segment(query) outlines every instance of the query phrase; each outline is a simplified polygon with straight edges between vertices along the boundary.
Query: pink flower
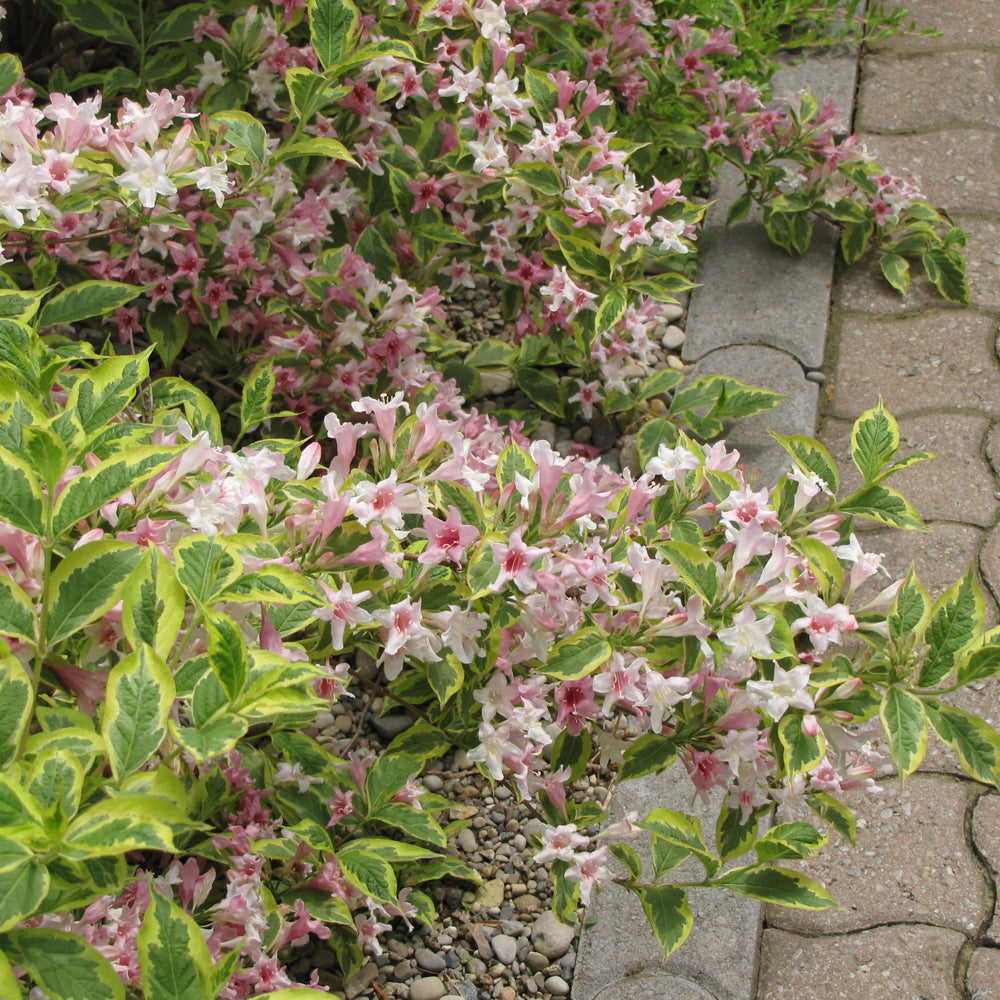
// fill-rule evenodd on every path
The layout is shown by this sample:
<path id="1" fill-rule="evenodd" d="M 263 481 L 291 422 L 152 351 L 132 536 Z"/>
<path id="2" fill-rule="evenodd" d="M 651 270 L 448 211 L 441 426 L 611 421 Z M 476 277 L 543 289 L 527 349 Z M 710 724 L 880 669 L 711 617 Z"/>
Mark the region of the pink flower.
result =
<path id="1" fill-rule="evenodd" d="M 520 525 L 511 535 L 509 543 L 490 542 L 493 558 L 500 571 L 498 577 L 491 587 L 492 591 L 500 591 L 508 581 L 512 581 L 525 594 L 533 592 L 537 585 L 532 568 L 533 563 L 548 553 L 546 549 L 525 544 L 522 538 L 524 527 Z"/>
<path id="2" fill-rule="evenodd" d="M 463 522 L 460 512 L 454 506 L 450 506 L 448 518 L 444 521 L 428 513 L 424 514 L 423 520 L 429 543 L 427 549 L 418 556 L 418 562 L 424 565 L 434 565 L 446 560 L 460 565 L 469 546 L 476 542 L 480 537 L 478 529 Z"/>
<path id="3" fill-rule="evenodd" d="M 581 853 L 574 855 L 573 864 L 565 873 L 566 880 L 580 882 L 580 901 L 585 906 L 589 905 L 593 889 L 603 880 L 609 877 L 610 873 L 604 864 L 608 857 L 609 847 L 605 845 L 592 852 Z"/>

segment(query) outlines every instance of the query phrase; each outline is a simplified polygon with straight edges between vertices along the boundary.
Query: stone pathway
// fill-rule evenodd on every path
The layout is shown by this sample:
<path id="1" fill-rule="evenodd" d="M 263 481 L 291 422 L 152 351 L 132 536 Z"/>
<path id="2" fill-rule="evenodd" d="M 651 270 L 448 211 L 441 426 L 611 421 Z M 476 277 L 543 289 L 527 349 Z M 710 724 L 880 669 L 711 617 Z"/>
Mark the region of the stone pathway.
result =
<path id="1" fill-rule="evenodd" d="M 898 421 L 906 448 L 932 451 L 940 457 L 907 470 L 893 481 L 928 521 L 934 534 L 870 532 L 863 543 L 867 549 L 886 552 L 889 571 L 900 575 L 911 562 L 934 597 L 976 562 L 985 586 L 990 624 L 996 623 L 1000 581 L 1000 370 L 996 341 L 1000 299 L 1000 7 L 993 0 L 908 0 L 906 5 L 922 25 L 942 28 L 940 39 L 896 39 L 864 58 L 854 126 L 874 158 L 891 170 L 913 169 L 929 202 L 944 207 L 969 236 L 967 251 L 972 304 L 968 309 L 949 307 L 921 281 L 904 301 L 880 280 L 875 261 L 837 270 L 827 339 L 826 384 L 820 396 L 819 435 L 844 471 L 849 468 L 850 425 L 881 396 Z M 987 1000 L 1000 997 L 1000 927 L 994 920 L 1000 864 L 1000 796 L 964 777 L 952 754 L 932 737 L 928 758 L 902 791 L 891 767 L 881 775 L 882 796 L 857 796 L 858 844 L 834 846 L 811 870 L 845 908 L 821 913 L 765 908 L 757 1000 L 879 1000 L 891 996 L 906 1000 Z M 994 680 L 956 698 L 956 705 L 1000 723 L 1000 683 Z"/>
<path id="2" fill-rule="evenodd" d="M 945 208 L 970 237 L 966 252 L 972 304 L 967 310 L 947 305 L 925 281 L 916 281 L 905 301 L 883 282 L 874 259 L 833 271 L 834 234 L 818 230 L 807 258 L 794 262 L 770 245 L 753 220 L 728 229 L 704 259 L 705 293 L 692 295 L 683 359 L 696 363 L 696 374 L 722 373 L 789 393 L 779 410 L 737 425 L 740 452 L 772 482 L 785 457 L 765 432 L 817 433 L 838 461 L 846 489 L 852 488 L 849 437 L 853 419 L 882 399 L 899 421 L 905 448 L 936 452 L 937 460 L 916 465 L 892 480 L 928 521 L 932 534 L 867 530 L 865 548 L 886 553 L 886 565 L 895 576 L 912 564 L 934 597 L 975 563 L 987 597 L 988 624 L 1000 621 L 1000 366 L 997 335 L 1000 296 L 1000 2 L 990 0 L 906 0 L 919 25 L 942 28 L 941 39 L 895 39 L 862 60 L 854 127 L 875 159 L 894 171 L 914 170 L 929 201 Z M 932 736 L 926 761 L 902 791 L 888 757 L 879 775 L 882 795 L 856 794 L 857 848 L 834 842 L 808 872 L 829 887 L 844 909 L 815 913 L 767 907 L 735 909 L 707 898 L 695 924 L 706 929 L 662 966 L 652 936 L 633 918 L 634 901 L 605 893 L 591 909 L 599 919 L 582 941 L 572 990 L 576 1000 L 1000 1000 L 1000 922 L 997 881 L 1000 870 L 1000 794 L 965 778 L 952 753 Z M 850 107 L 857 57 L 833 54 L 787 71 L 784 93 L 805 85 Z M 1000 724 L 1000 682 L 990 681 L 955 697 L 956 705 Z M 671 796 L 670 772 L 659 786 L 636 789 L 636 799 Z M 723 178 L 715 220 L 737 192 Z"/>

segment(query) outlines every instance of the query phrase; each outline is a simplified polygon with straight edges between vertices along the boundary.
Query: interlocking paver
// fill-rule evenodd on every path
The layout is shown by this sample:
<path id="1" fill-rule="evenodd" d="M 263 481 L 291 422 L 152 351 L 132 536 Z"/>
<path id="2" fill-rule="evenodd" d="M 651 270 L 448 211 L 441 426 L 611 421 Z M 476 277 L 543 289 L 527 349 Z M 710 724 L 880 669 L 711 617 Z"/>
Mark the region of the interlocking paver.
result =
<path id="1" fill-rule="evenodd" d="M 975 804 L 972 820 L 972 838 L 975 845 L 995 874 L 1000 873 L 1000 795 L 992 793 L 982 795 Z"/>
<path id="2" fill-rule="evenodd" d="M 970 996 L 977 1000 L 1000 1000 L 1000 950 L 993 948 L 981 948 L 976 948 L 971 957 L 966 979 L 967 989 Z"/>
<path id="3" fill-rule="evenodd" d="M 1000 371 L 994 347 L 996 318 L 968 310 L 936 310 L 924 315 L 882 320 L 866 316 L 846 315 L 841 317 L 837 373 L 833 383 L 832 415 L 852 418 L 874 405 L 879 397 L 897 418 L 914 411 L 936 407 L 975 409 L 985 413 L 1000 413 Z"/>
<path id="4" fill-rule="evenodd" d="M 775 929 L 765 929 L 762 940 L 759 1000 L 914 1000 L 920 998 L 939 1000 L 961 1000 L 954 984 L 954 969 L 964 938 L 959 932 L 916 924 L 883 927 L 843 936 L 806 937 Z"/>
<path id="5" fill-rule="evenodd" d="M 962 522 L 987 528 L 994 524 L 1000 509 L 995 493 L 997 486 L 995 476 L 983 453 L 983 445 L 989 422 L 986 417 L 958 414 L 935 413 L 900 420 L 901 455 L 925 450 L 936 455 L 933 460 L 916 464 L 891 477 L 887 483 L 905 496 L 925 520 Z M 843 495 L 861 485 L 861 478 L 849 457 L 852 422 L 837 419 L 827 421 L 821 436 L 841 472 Z"/>
<path id="6" fill-rule="evenodd" d="M 845 841 L 828 845 L 822 854 L 799 867 L 828 890 L 843 909 L 814 911 L 767 907 L 765 918 L 769 926 L 804 934 L 843 933 L 890 923 L 925 923 L 967 933 L 976 930 L 993 909 L 981 869 L 964 837 L 964 816 L 975 794 L 974 785 L 945 776 L 916 774 L 910 777 L 902 791 L 896 777 L 880 782 L 883 790 L 877 794 L 856 789 L 842 797 L 858 818 L 857 845 L 854 849 Z"/>
<path id="7" fill-rule="evenodd" d="M 879 49 L 912 52 L 939 50 L 954 46 L 979 48 L 986 44 L 995 44 L 1000 32 L 1000 7 L 992 0 L 948 0 L 944 3 L 939 0 L 889 0 L 887 7 L 903 7 L 912 14 L 919 28 L 932 28 L 940 30 L 942 34 L 940 38 L 895 37 L 880 44 Z"/>
<path id="8" fill-rule="evenodd" d="M 997 79 L 1000 74 L 1000 55 L 988 52 L 974 53 L 964 52 L 918 55 L 904 60 L 875 56 L 868 61 L 860 89 L 855 127 L 861 131 L 924 131 L 951 126 L 982 125 L 995 127 L 1000 125 L 1000 102 L 997 98 Z M 926 89 L 914 90 L 913 78 L 921 79 Z M 934 92 L 934 102 L 927 100 L 927 92 Z"/>
<path id="9" fill-rule="evenodd" d="M 950 210 L 978 211 L 985 205 L 996 205 L 1000 199 L 1000 177 L 997 170 L 1000 151 L 1000 137 L 992 130 L 966 128 L 916 135 L 876 135 L 869 133 L 859 133 L 870 156 L 885 169 L 901 174 L 914 173 L 925 200 L 936 206 Z"/>
<path id="10" fill-rule="evenodd" d="M 986 534 L 984 530 L 972 526 L 945 522 L 935 522 L 928 533 L 881 528 L 859 531 L 859 538 L 866 551 L 884 554 L 883 566 L 892 580 L 905 576 L 911 564 L 933 600 L 941 594 L 972 565 L 976 565 L 978 553 Z M 889 580 L 880 574 L 868 581 L 861 593 L 862 597 L 873 597 Z M 991 596 L 986 593 L 988 623 L 992 625 L 997 621 L 997 610 Z"/>

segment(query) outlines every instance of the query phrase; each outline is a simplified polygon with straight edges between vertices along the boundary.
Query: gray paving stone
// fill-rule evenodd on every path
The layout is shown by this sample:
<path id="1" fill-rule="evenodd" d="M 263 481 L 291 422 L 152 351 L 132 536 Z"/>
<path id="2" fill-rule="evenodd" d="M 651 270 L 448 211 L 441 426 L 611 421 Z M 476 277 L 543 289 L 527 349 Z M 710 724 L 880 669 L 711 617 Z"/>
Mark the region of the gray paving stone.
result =
<path id="1" fill-rule="evenodd" d="M 925 199 L 933 205 L 951 211 L 977 211 L 988 205 L 996 205 L 1000 199 L 1000 178 L 997 171 L 1000 140 L 995 131 L 984 129 L 957 128 L 949 130 L 918 135 L 876 135 L 859 132 L 871 159 L 883 168 L 898 174 L 914 173 Z"/>
<path id="2" fill-rule="evenodd" d="M 765 916 L 768 926 L 803 934 L 837 934 L 892 923 L 924 923 L 973 934 L 990 914 L 992 906 L 983 872 L 965 840 L 964 825 L 965 812 L 977 793 L 976 785 L 947 776 L 917 774 L 910 776 L 901 792 L 897 778 L 881 780 L 882 793 L 853 790 L 840 796 L 854 810 L 858 823 L 856 848 L 842 840 L 829 844 L 820 856 L 797 865 L 789 863 L 823 885 L 843 908 L 810 912 L 768 905 Z"/>
<path id="3" fill-rule="evenodd" d="M 901 456 L 924 450 L 937 455 L 933 460 L 919 463 L 892 476 L 887 483 L 905 496 L 925 521 L 953 521 L 986 528 L 992 526 L 1000 512 L 1000 506 L 994 494 L 997 488 L 995 477 L 983 453 L 983 445 L 989 422 L 985 417 L 948 413 L 933 413 L 900 420 Z M 833 418 L 826 423 L 820 436 L 836 462 L 841 475 L 841 491 L 844 496 L 861 485 L 861 478 L 850 459 L 851 422 Z"/>
<path id="4" fill-rule="evenodd" d="M 991 868 L 994 874 L 1000 874 L 1000 795 L 989 793 L 981 796 L 975 804 L 972 822 L 972 840 Z"/>
<path id="5" fill-rule="evenodd" d="M 1000 368 L 995 351 L 996 317 L 967 310 L 936 310 L 922 315 L 882 319 L 853 315 L 841 317 L 837 369 L 833 385 L 831 414 L 852 418 L 876 404 L 879 396 L 897 419 L 911 412 L 937 407 L 972 409 L 989 414 L 1000 413 Z"/>
<path id="6" fill-rule="evenodd" d="M 724 347 L 706 356 L 693 368 L 692 378 L 713 374 L 726 375 L 753 386 L 762 386 L 787 395 L 774 409 L 734 422 L 725 434 L 728 443 L 740 451 L 742 460 L 748 469 L 759 468 L 761 480 L 765 485 L 773 486 L 777 479 L 789 466 L 787 453 L 770 437 L 770 430 L 783 434 L 812 434 L 815 426 L 819 390 L 817 384 L 806 380 L 800 365 L 786 353 L 768 346 L 743 346 Z"/>
<path id="7" fill-rule="evenodd" d="M 933 28 L 943 32 L 940 38 L 894 37 L 880 44 L 877 50 L 886 49 L 903 52 L 938 51 L 949 48 L 980 48 L 989 44 L 1000 35 L 1000 9 L 993 0 L 947 0 L 946 4 L 938 0 L 890 0 L 886 4 L 887 8 L 904 7 L 916 19 L 918 29 Z"/>
<path id="8" fill-rule="evenodd" d="M 817 226 L 809 252 L 796 259 L 771 243 L 758 218 L 751 218 L 724 228 L 725 209 L 721 201 L 713 207 L 712 221 L 708 226 L 703 239 L 720 241 L 713 252 L 705 255 L 698 277 L 703 286 L 692 290 L 682 358 L 688 363 L 697 361 L 716 349 L 734 345 L 765 344 L 785 351 L 809 368 L 822 368 L 836 238 L 833 228 L 822 224 Z"/>
<path id="9" fill-rule="evenodd" d="M 661 972 L 644 972 L 618 983 L 613 984 L 601 990 L 592 1000 L 718 1000 L 715 996 L 706 990 L 686 980 Z"/>
<path id="10" fill-rule="evenodd" d="M 637 898 L 618 885 L 608 884 L 588 909 L 588 916 L 596 917 L 596 924 L 583 930 L 574 975 L 573 1000 L 626 1000 L 631 994 L 604 991 L 626 985 L 625 981 L 637 975 L 668 975 L 697 986 L 711 1000 L 752 1000 L 757 939 L 761 908 L 758 902 L 716 890 L 692 889 L 688 895 L 695 923 L 686 943 L 663 964 L 661 950 L 649 928 Z M 651 809 L 664 806 L 699 816 L 707 842 L 711 843 L 721 792 L 711 797 L 707 805 L 698 800 L 692 805 L 693 787 L 683 765 L 675 764 L 662 774 L 623 783 L 615 793 L 613 819 L 633 809 L 643 818 Z M 680 879 L 703 877 L 703 870 L 692 860 L 677 870 Z M 649 862 L 648 840 L 632 842 L 646 866 Z M 698 992 L 678 993 L 679 1000 L 702 1000 Z"/>
<path id="11" fill-rule="evenodd" d="M 1000 1000 L 1000 950 L 993 948 L 977 948 L 972 955 L 966 977 L 966 987 L 970 995 L 977 1000 Z"/>
<path id="12" fill-rule="evenodd" d="M 760 988 L 757 1000 L 917 1000 L 961 1000 L 954 984 L 954 968 L 965 937 L 955 931 L 917 925 L 892 925 L 845 936 L 810 938 L 774 929 L 765 930 L 762 941 Z"/>
<path id="13" fill-rule="evenodd" d="M 905 131 L 921 131 L 967 125 L 997 127 L 1000 123 L 1000 103 L 997 99 L 997 80 L 1000 75 L 1000 55 L 991 52 L 973 53 L 963 51 L 920 55 L 902 59 L 879 54 L 866 58 L 865 70 L 859 91 L 855 129 L 868 132 Z M 928 93 L 934 93 L 934 101 L 928 101 Z"/>
<path id="14" fill-rule="evenodd" d="M 857 72 L 857 48 L 852 46 L 839 46 L 823 51 L 818 51 L 805 60 L 799 61 L 789 60 L 772 78 L 772 93 L 777 98 L 795 94 L 808 88 L 819 102 L 828 97 L 832 98 L 841 109 L 848 114 L 854 101 Z"/>

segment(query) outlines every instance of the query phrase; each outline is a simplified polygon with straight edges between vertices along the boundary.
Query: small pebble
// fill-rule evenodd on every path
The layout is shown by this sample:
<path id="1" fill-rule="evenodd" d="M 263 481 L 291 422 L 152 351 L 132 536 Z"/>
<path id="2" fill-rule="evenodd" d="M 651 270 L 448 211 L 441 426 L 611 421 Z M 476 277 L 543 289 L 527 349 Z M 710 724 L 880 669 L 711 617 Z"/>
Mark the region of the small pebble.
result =
<path id="1" fill-rule="evenodd" d="M 414 958 L 417 964 L 422 970 L 433 973 L 443 972 L 446 967 L 446 963 L 443 957 L 439 952 L 435 952 L 425 948 L 416 948 L 414 952 Z"/>
<path id="2" fill-rule="evenodd" d="M 506 934 L 497 934 L 491 940 L 491 946 L 496 959 L 504 965 L 508 966 L 512 964 L 516 958 L 517 944 L 513 938 Z"/>
<path id="3" fill-rule="evenodd" d="M 550 960 L 544 955 L 536 951 L 529 951 L 525 960 L 528 967 L 534 972 L 539 972 L 546 968 L 550 964 Z"/>
<path id="4" fill-rule="evenodd" d="M 393 714 L 372 718 L 372 725 L 383 738 L 390 739 L 410 728 L 414 723 L 415 717 L 405 714 Z"/>
<path id="5" fill-rule="evenodd" d="M 424 784 L 427 789 L 432 792 L 439 792 L 442 790 L 444 782 L 441 776 L 433 774 L 426 774 L 423 779 Z"/>
<path id="6" fill-rule="evenodd" d="M 409 993 L 409 1000 L 440 1000 L 445 994 L 447 989 L 439 976 L 417 978 L 411 983 Z"/>
<path id="7" fill-rule="evenodd" d="M 478 842 L 476 837 L 470 828 L 463 828 L 459 833 L 457 838 L 460 848 L 467 854 L 473 854 L 478 848 Z"/>
<path id="8" fill-rule="evenodd" d="M 805 375 L 806 380 L 819 384 L 824 384 L 826 380 L 825 374 L 821 371 L 807 371 Z"/>
<path id="9" fill-rule="evenodd" d="M 567 996 L 570 991 L 569 984 L 561 976 L 550 976 L 544 980 L 544 989 L 553 996 Z"/>
<path id="10" fill-rule="evenodd" d="M 681 328 L 675 325 L 668 325 L 665 330 L 661 338 L 661 342 L 664 348 L 671 350 L 675 350 L 684 344 L 686 337 L 685 331 Z"/>

